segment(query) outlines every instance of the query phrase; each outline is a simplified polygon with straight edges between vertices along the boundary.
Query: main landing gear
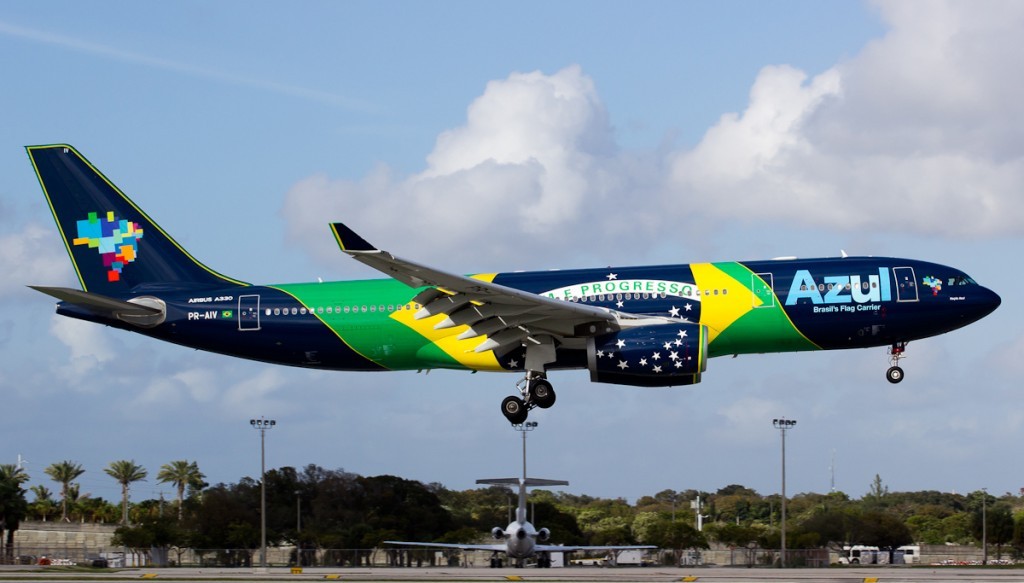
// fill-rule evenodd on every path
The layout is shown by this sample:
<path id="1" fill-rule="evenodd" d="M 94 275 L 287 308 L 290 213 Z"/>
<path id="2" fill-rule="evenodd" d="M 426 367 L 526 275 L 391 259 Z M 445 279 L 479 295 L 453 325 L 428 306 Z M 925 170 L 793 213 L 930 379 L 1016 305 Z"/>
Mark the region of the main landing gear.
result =
<path id="1" fill-rule="evenodd" d="M 547 381 L 544 374 L 531 371 L 521 380 L 516 385 L 522 397 L 514 396 L 506 397 L 502 402 L 501 407 L 502 413 L 511 424 L 520 425 L 527 420 L 529 410 L 535 407 L 539 407 L 545 409 L 551 407 L 555 402 L 556 396 L 551 383 Z"/>
<path id="2" fill-rule="evenodd" d="M 902 368 L 898 366 L 900 359 L 904 358 L 907 342 L 896 342 L 889 349 L 890 361 L 891 365 L 886 374 L 887 380 L 891 383 L 895 384 L 901 382 L 904 377 L 904 372 Z"/>

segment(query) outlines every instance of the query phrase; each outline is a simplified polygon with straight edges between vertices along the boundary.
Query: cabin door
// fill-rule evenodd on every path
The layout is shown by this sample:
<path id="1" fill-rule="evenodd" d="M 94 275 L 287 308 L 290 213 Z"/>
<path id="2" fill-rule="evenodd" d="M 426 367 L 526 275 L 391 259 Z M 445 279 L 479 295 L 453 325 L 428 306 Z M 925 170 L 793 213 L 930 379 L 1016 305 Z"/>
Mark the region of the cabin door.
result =
<path id="1" fill-rule="evenodd" d="M 260 329 L 260 296 L 256 294 L 239 296 L 238 315 L 238 329 L 241 331 L 251 331 Z"/>
<path id="2" fill-rule="evenodd" d="M 895 277 L 897 289 L 897 301 L 902 302 L 913 302 L 918 301 L 918 294 L 914 270 L 912 267 L 897 267 L 892 269 Z"/>
<path id="3" fill-rule="evenodd" d="M 751 289 L 753 292 L 753 307 L 775 307 L 775 299 L 773 277 L 773 273 L 767 272 L 763 273 L 751 274 Z"/>

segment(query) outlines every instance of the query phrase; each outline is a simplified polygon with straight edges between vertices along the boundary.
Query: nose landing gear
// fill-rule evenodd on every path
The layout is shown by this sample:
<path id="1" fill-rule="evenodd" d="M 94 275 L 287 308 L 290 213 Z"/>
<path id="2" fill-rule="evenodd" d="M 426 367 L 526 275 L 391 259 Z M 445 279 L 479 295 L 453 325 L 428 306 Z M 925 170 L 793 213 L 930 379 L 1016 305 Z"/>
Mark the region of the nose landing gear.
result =
<path id="1" fill-rule="evenodd" d="M 516 425 L 524 423 L 528 417 L 529 410 L 535 407 L 539 407 L 545 409 L 550 407 L 555 403 L 556 397 L 553 387 L 546 379 L 543 373 L 529 371 L 524 379 L 520 380 L 516 385 L 522 397 L 514 396 L 506 397 L 502 402 L 501 407 L 502 413 L 511 424 Z"/>
<path id="2" fill-rule="evenodd" d="M 904 372 L 902 368 L 898 366 L 900 359 L 905 358 L 905 353 L 907 342 L 896 342 L 889 349 L 891 367 L 886 371 L 886 377 L 889 382 L 893 384 L 901 382 L 904 377 Z"/>

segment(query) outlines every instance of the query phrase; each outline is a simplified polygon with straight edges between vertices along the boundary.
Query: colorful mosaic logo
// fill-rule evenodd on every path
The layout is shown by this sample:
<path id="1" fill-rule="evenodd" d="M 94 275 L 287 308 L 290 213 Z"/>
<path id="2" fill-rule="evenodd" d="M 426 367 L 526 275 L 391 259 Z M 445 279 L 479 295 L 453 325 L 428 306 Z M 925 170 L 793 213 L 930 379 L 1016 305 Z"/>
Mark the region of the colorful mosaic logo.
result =
<path id="1" fill-rule="evenodd" d="M 138 223 L 117 218 L 111 210 L 103 219 L 95 212 L 90 212 L 87 219 L 77 221 L 77 236 L 73 241 L 74 245 L 87 245 L 100 253 L 104 265 L 108 270 L 108 281 L 112 282 L 119 281 L 123 266 L 136 260 L 138 252 L 138 239 L 143 238 L 143 231 Z"/>
<path id="2" fill-rule="evenodd" d="M 942 287 L 941 280 L 932 276 L 928 276 L 923 278 L 922 284 L 932 288 L 933 296 L 937 296 Z"/>

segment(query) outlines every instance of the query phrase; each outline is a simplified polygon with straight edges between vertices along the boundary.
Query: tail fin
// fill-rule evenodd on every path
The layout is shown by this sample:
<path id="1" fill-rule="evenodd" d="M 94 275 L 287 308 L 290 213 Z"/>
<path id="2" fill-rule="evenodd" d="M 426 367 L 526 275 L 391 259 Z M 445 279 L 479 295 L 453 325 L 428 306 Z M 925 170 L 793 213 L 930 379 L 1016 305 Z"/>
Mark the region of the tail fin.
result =
<path id="1" fill-rule="evenodd" d="M 155 285 L 177 287 L 220 287 L 246 284 L 215 272 L 196 260 L 166 233 L 123 193 L 74 148 L 68 145 L 40 145 L 26 148 L 77 274 L 83 290 L 116 297 L 130 294 Z"/>

